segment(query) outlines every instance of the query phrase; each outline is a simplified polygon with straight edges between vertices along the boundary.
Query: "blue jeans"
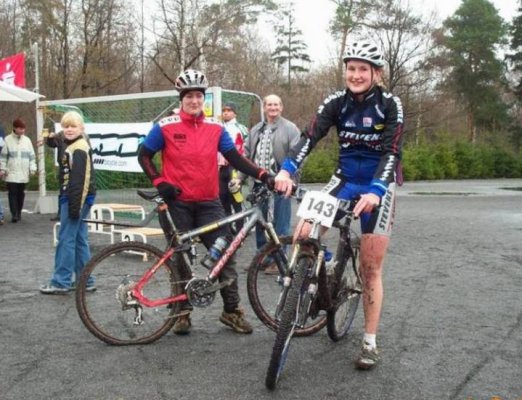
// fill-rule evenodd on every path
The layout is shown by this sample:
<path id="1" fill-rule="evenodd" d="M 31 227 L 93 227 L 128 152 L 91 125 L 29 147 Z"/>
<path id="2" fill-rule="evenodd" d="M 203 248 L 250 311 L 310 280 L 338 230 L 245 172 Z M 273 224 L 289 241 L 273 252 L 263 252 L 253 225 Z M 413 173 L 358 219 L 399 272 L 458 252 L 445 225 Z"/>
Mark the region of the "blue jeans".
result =
<path id="1" fill-rule="evenodd" d="M 69 219 L 68 202 L 62 202 L 60 209 L 60 228 L 58 238 L 58 243 L 55 255 L 55 269 L 50 282 L 54 286 L 62 288 L 71 288 L 73 281 L 73 274 L 75 281 L 79 279 L 82 270 L 91 257 L 88 238 L 88 225 L 81 220 L 89 216 L 91 205 L 85 203 L 81 211 L 80 219 Z M 91 276 L 87 285 L 90 286 L 94 284 L 94 280 Z"/>
<path id="2" fill-rule="evenodd" d="M 291 198 L 284 198 L 283 196 L 273 193 L 273 218 L 272 222 L 275 230 L 278 236 L 282 236 L 289 235 L 292 211 L 291 208 Z M 258 250 L 266 244 L 266 239 L 263 231 L 256 225 L 256 245 Z M 269 204 L 267 203 L 262 206 L 263 215 L 266 219 L 267 216 Z"/>
<path id="3" fill-rule="evenodd" d="M 0 197 L 0 220 L 3 220 L 4 218 L 4 216 L 3 207 L 2 202 Z"/>

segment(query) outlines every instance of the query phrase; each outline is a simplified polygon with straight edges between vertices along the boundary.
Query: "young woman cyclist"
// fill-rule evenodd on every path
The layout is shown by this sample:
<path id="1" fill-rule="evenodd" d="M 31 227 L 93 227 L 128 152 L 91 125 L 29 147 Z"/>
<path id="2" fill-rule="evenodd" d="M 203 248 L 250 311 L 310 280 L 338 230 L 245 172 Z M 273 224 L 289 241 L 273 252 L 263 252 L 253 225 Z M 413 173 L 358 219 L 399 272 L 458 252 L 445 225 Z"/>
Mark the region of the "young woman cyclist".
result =
<path id="1" fill-rule="evenodd" d="M 380 87 L 384 64 L 382 52 L 375 44 L 365 41 L 350 43 L 343 59 L 346 67 L 345 77 L 346 89 L 332 94 L 325 99 L 298 143 L 290 152 L 276 178 L 276 189 L 290 196 L 292 188 L 292 177 L 319 140 L 327 135 L 331 127 L 336 126 L 339 148 L 339 160 L 335 173 L 323 190 L 340 199 L 360 198 L 353 212 L 360 217 L 362 233 L 360 253 L 360 269 L 363 282 L 364 332 L 361 352 L 354 362 L 358 369 L 371 369 L 379 362 L 376 337 L 382 307 L 383 297 L 382 269 L 390 238 L 395 203 L 396 175 L 400 176 L 399 162 L 402 144 L 403 122 L 403 112 L 400 100 Z M 306 237 L 310 230 L 310 224 L 305 221 L 300 221 L 293 236 Z"/>

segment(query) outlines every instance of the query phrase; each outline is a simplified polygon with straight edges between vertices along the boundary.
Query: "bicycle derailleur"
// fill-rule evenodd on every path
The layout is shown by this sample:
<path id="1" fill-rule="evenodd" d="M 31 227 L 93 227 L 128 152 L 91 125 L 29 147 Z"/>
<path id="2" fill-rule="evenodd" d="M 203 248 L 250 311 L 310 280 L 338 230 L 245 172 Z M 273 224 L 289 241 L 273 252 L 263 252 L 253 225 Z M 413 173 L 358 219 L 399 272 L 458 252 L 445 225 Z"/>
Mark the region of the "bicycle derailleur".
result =
<path id="1" fill-rule="evenodd" d="M 143 318 L 143 308 L 132 295 L 132 290 L 135 286 L 135 282 L 131 281 L 129 277 L 125 277 L 116 290 L 116 298 L 121 306 L 123 311 L 127 310 L 134 309 L 135 315 L 133 323 L 136 325 L 142 325 L 144 321 Z"/>

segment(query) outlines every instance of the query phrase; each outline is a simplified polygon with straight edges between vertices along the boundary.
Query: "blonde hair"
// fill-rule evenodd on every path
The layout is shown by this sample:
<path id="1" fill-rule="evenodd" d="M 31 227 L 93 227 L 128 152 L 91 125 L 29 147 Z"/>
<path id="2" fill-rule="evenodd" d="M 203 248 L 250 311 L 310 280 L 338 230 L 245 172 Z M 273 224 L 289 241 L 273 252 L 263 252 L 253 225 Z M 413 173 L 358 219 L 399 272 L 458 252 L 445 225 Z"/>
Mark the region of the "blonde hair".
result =
<path id="1" fill-rule="evenodd" d="M 62 127 L 73 126 L 77 127 L 84 128 L 84 121 L 82 115 L 75 111 L 68 111 L 63 115 L 60 123 L 61 123 Z"/>

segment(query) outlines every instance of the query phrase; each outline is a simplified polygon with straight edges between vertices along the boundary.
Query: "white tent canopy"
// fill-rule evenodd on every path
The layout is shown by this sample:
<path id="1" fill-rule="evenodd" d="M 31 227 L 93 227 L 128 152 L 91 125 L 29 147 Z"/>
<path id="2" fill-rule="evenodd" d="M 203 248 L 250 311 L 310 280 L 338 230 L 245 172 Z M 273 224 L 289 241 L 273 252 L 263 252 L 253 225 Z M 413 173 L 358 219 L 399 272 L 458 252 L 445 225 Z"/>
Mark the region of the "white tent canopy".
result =
<path id="1" fill-rule="evenodd" d="M 37 93 L 20 88 L 4 82 L 0 80 L 0 102 L 32 102 L 44 96 Z"/>

